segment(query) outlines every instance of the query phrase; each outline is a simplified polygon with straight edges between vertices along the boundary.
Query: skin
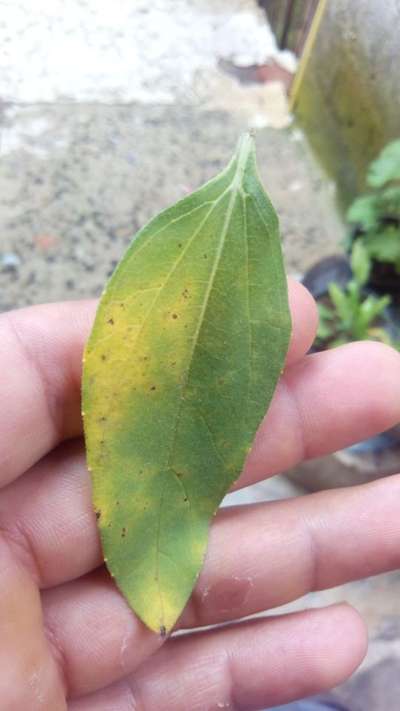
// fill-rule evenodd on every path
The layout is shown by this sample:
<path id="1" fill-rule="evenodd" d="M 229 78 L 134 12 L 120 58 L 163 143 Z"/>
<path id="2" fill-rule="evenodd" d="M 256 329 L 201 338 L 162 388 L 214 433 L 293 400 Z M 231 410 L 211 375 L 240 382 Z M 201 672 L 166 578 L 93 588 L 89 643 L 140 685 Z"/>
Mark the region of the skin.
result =
<path id="1" fill-rule="evenodd" d="M 212 526 L 208 555 L 196 589 L 178 625 L 182 629 L 227 623 L 222 627 L 189 633 L 165 640 L 146 629 L 129 609 L 104 569 L 90 493 L 90 480 L 85 465 L 80 408 L 81 355 L 94 315 L 94 302 L 75 302 L 29 308 L 0 315 L 0 569 L 0 696 L 3 711 L 64 711 L 217 711 L 221 709 L 255 709 L 276 705 L 330 688 L 346 679 L 358 667 L 366 652 L 366 629 L 357 612 L 346 604 L 236 623 L 236 619 L 291 601 L 309 592 L 400 567 L 399 475 L 364 486 L 318 493 L 292 500 L 225 509 L 218 514 Z M 286 368 L 269 411 L 260 427 L 237 488 L 267 477 L 308 457 L 320 456 L 394 425 L 400 420 L 400 355 L 379 343 L 354 343 L 326 353 L 305 356 L 315 334 L 317 316 L 314 302 L 301 286 L 291 283 L 290 296 L 294 327 Z"/>

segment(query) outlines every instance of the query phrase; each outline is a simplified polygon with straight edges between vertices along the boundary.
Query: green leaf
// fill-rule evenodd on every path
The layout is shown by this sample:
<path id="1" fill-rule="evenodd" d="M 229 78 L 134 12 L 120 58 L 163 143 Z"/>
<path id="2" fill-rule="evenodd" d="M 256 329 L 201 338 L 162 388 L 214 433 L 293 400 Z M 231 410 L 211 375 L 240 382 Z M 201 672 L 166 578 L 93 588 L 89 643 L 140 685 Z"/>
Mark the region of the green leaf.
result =
<path id="1" fill-rule="evenodd" d="M 85 353 L 83 381 L 83 406 L 88 465 L 93 478 L 93 497 L 107 566 L 127 601 L 147 626 L 163 635 L 172 628 L 188 600 L 204 560 L 210 522 L 225 493 L 240 474 L 257 429 L 269 405 L 284 363 L 291 331 L 286 284 L 276 214 L 257 176 L 253 140 L 246 134 L 228 168 L 197 191 L 160 214 L 139 232 L 104 291 Z"/>
<path id="2" fill-rule="evenodd" d="M 316 338 L 318 342 L 323 342 L 327 340 L 332 337 L 335 332 L 335 328 L 329 323 L 323 322 L 319 322 L 317 329 Z"/>
<path id="3" fill-rule="evenodd" d="M 333 321 L 335 318 L 335 313 L 333 309 L 320 302 L 317 302 L 317 305 L 319 317 L 319 321 L 317 329 L 316 338 L 317 344 L 323 343 L 332 337 L 336 330 Z"/>
<path id="4" fill-rule="evenodd" d="M 383 328 L 375 327 L 377 328 L 370 328 L 367 333 L 367 337 L 372 340 L 376 340 L 398 349 L 398 346 L 395 341 L 393 341 L 389 333 Z"/>
<path id="5" fill-rule="evenodd" d="M 318 302 L 317 303 L 317 307 L 320 319 L 323 320 L 333 320 L 335 316 L 334 317 L 334 313 L 330 307 L 322 303 Z"/>
<path id="6" fill-rule="evenodd" d="M 364 245 L 370 256 L 379 261 L 393 263 L 397 263 L 400 259 L 400 229 L 393 226 L 389 226 L 378 232 L 373 232 L 363 238 Z"/>
<path id="7" fill-rule="evenodd" d="M 375 227 L 377 225 L 378 217 L 377 211 L 378 199 L 378 195 L 364 195 L 355 199 L 348 210 L 346 217 L 348 222 L 358 224 L 365 230 Z"/>
<path id="8" fill-rule="evenodd" d="M 328 288 L 328 292 L 331 300 L 337 312 L 340 319 L 344 324 L 348 324 L 351 320 L 353 312 L 351 298 L 349 299 L 346 293 L 333 281 Z"/>
<path id="9" fill-rule="evenodd" d="M 380 187 L 393 180 L 400 180 L 400 140 L 396 140 L 386 145 L 377 159 L 370 164 L 367 176 L 367 182 L 370 187 Z"/>
<path id="10" fill-rule="evenodd" d="M 351 266 L 357 286 L 363 286 L 367 282 L 369 277 L 371 266 L 370 258 L 367 250 L 364 245 L 362 240 L 357 239 L 353 246 L 351 256 Z"/>
<path id="11" fill-rule="evenodd" d="M 396 185 L 391 185 L 377 194 L 377 214 L 380 220 L 388 219 L 400 220 L 400 186 Z"/>
<path id="12" fill-rule="evenodd" d="M 391 299 L 388 295 L 378 298 L 374 297 L 373 295 L 369 295 L 360 305 L 355 325 L 355 337 L 360 339 L 369 337 L 367 331 L 369 326 L 380 316 L 390 303 Z"/>

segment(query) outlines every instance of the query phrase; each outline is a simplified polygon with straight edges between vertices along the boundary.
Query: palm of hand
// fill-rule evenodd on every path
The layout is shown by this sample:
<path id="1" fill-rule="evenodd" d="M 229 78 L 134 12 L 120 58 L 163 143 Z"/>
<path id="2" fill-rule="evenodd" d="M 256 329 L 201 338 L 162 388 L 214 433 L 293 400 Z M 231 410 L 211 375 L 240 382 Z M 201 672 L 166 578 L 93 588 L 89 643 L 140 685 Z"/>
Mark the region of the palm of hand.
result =
<path id="1" fill-rule="evenodd" d="M 42 306 L 1 316 L 0 459 L 1 661 L 0 697 L 3 711 L 48 710 L 90 711 L 131 710 L 200 711 L 223 708 L 255 709 L 288 701 L 333 686 L 348 676 L 362 660 L 366 645 L 365 628 L 357 613 L 346 605 L 254 620 L 164 640 L 146 629 L 131 612 L 104 569 L 94 514 L 90 501 L 90 482 L 85 465 L 79 406 L 80 358 L 94 312 L 93 303 Z M 211 531 L 208 557 L 195 591 L 179 623 L 181 630 L 229 622 L 295 599 L 310 591 L 397 567 L 400 559 L 400 526 L 397 504 L 400 476 L 362 487 L 326 492 L 294 500 L 225 509 L 217 517 Z M 330 352 L 304 357 L 315 333 L 315 308 L 303 288 L 291 284 L 294 331 L 286 370 L 237 486 L 243 486 L 283 470 L 305 457 L 322 455 L 395 424 L 400 418 L 400 355 L 379 344 L 353 344 Z"/>

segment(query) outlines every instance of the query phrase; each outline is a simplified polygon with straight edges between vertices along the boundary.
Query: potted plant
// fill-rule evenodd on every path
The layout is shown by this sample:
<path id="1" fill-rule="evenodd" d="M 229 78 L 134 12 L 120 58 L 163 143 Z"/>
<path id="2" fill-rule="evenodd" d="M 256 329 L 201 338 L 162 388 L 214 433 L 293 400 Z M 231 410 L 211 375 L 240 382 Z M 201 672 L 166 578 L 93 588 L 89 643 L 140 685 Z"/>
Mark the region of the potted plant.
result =
<path id="1" fill-rule="evenodd" d="M 361 241 L 373 262 L 369 278 L 369 285 L 378 292 L 390 294 L 394 300 L 398 301 L 400 297 L 400 140 L 396 140 L 386 146 L 376 160 L 371 163 L 367 171 L 366 182 L 371 191 L 356 198 L 347 212 L 347 219 L 352 228 L 349 236 L 348 248 L 356 241 Z"/>
<path id="2" fill-rule="evenodd" d="M 380 296 L 364 291 L 368 282 L 371 272 L 371 260 L 362 242 L 357 239 L 352 249 L 350 262 L 351 270 L 351 275 L 346 284 L 342 286 L 334 281 L 327 283 L 327 291 L 318 301 L 318 307 L 320 319 L 314 349 L 321 350 L 342 345 L 351 341 L 368 339 L 377 340 L 392 345 L 395 334 L 387 330 L 385 314 L 391 302 L 391 298 L 388 294 Z"/>
<path id="3" fill-rule="evenodd" d="M 317 300 L 320 318 L 319 327 L 312 351 L 320 351 L 356 340 L 372 339 L 400 348 L 400 141 L 395 141 L 387 146 L 368 169 L 367 185 L 375 190 L 357 198 L 350 207 L 347 216 L 351 229 L 347 244 L 347 254 L 337 255 L 321 260 L 306 273 L 303 282 Z M 289 473 L 289 477 L 300 483 L 306 488 L 312 490 L 358 484 L 400 471 L 400 425 L 384 433 L 322 459 L 317 459 L 304 463 Z"/>

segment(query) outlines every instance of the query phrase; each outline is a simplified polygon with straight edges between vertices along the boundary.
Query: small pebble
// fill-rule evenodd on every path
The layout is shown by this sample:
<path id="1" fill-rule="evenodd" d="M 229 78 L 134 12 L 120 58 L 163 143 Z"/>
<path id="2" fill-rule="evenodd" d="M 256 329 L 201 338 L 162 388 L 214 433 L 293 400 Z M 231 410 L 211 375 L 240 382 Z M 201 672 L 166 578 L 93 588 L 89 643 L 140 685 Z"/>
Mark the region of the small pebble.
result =
<path id="1" fill-rule="evenodd" d="M 5 253 L 1 256 L 0 261 L 1 266 L 4 271 L 13 271 L 17 270 L 21 263 L 21 258 L 16 254 L 11 252 L 9 253 Z"/>

